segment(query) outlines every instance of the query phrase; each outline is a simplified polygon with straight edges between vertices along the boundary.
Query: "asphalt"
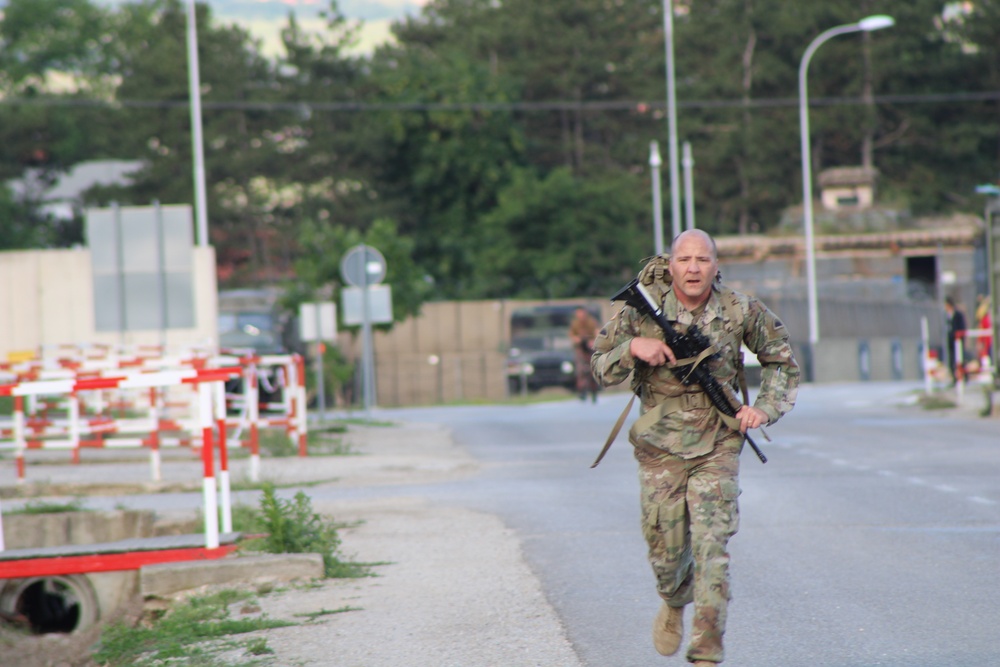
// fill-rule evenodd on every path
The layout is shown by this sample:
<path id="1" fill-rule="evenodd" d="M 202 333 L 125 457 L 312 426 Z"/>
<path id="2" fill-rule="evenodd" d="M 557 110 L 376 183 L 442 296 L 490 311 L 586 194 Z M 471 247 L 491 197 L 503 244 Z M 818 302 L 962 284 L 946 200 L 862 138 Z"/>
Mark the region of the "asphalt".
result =
<path id="1" fill-rule="evenodd" d="M 315 510 L 342 523 L 340 552 L 345 559 L 374 564 L 371 578 L 323 581 L 318 585 L 281 590 L 262 597 L 257 613 L 294 621 L 296 626 L 266 631 L 267 644 L 274 652 L 268 664 L 362 666 L 529 665 L 580 667 L 554 608 L 546 600 L 540 582 L 525 562 L 517 535 L 496 517 L 458 507 L 440 505 L 420 496 L 400 497 L 390 492 L 392 486 L 431 484 L 474 475 L 480 466 L 440 425 L 398 424 L 348 427 L 348 432 L 327 437 L 342 453 L 263 458 L 259 477 L 282 487 L 302 487 L 308 495 L 313 486 L 369 487 L 364 499 L 313 504 Z M 152 481 L 148 455 L 140 450 L 86 450 L 75 465 L 66 451 L 29 451 L 25 482 L 18 483 L 13 459 L 7 454 L 0 461 L 0 508 L 7 512 L 26 503 L 77 501 L 84 507 L 106 510 L 124 506 L 155 510 L 166 523 L 192 518 L 200 512 L 203 466 L 195 451 L 175 449 L 163 451 L 162 480 Z M 241 489 L 250 477 L 250 461 L 244 454 L 230 459 L 232 487 Z M 243 569 L 232 568 L 255 581 L 268 573 Z M 320 613 L 318 621 L 302 622 L 302 617 Z M 171 575 L 188 577 L 179 564 Z M 333 609 L 348 609 L 345 613 L 329 614 Z M 191 586 L 202 582 L 192 576 Z"/>

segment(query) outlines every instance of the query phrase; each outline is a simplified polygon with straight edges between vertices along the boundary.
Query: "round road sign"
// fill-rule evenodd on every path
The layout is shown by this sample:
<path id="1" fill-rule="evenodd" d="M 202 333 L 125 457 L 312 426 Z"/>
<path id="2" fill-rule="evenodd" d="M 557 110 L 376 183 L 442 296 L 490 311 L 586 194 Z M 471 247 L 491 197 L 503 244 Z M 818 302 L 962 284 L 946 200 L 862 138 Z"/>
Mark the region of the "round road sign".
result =
<path id="1" fill-rule="evenodd" d="M 360 244 L 351 248 L 343 257 L 341 263 L 341 271 L 344 281 L 349 285 L 355 287 L 365 287 L 379 284 L 384 280 L 386 273 L 386 262 L 383 256 L 376 248 L 364 244 Z"/>

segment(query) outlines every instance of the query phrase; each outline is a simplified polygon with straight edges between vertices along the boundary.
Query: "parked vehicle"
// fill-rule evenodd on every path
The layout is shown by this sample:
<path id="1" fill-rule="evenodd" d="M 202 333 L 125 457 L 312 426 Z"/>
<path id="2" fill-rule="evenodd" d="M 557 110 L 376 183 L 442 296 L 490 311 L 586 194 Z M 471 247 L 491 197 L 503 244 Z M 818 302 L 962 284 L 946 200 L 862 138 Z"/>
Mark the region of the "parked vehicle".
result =
<path id="1" fill-rule="evenodd" d="M 218 296 L 218 323 L 219 345 L 222 350 L 251 351 L 258 354 L 281 354 L 288 351 L 289 319 L 280 312 L 277 303 L 281 292 L 275 288 L 243 289 L 221 291 Z"/>
<path id="2" fill-rule="evenodd" d="M 576 371 L 573 348 L 567 333 L 577 308 L 584 307 L 600 322 L 601 314 L 598 308 L 581 303 L 561 305 L 546 305 L 517 309 L 511 315 L 511 342 L 507 358 L 507 382 L 510 393 L 515 394 L 526 390 L 535 391 L 547 387 L 564 387 L 572 391 L 575 389 L 575 375 Z"/>
<path id="3" fill-rule="evenodd" d="M 224 354 L 253 355 L 287 354 L 296 351 L 299 346 L 295 320 L 282 311 L 277 303 L 282 292 L 277 288 L 241 289 L 221 291 L 218 296 L 218 325 L 219 347 Z M 266 372 L 262 370 L 257 378 L 260 389 L 260 410 L 266 410 L 267 405 L 280 401 L 285 380 L 275 367 Z M 240 380 L 230 380 L 226 385 L 227 394 L 234 396 L 242 392 Z"/>

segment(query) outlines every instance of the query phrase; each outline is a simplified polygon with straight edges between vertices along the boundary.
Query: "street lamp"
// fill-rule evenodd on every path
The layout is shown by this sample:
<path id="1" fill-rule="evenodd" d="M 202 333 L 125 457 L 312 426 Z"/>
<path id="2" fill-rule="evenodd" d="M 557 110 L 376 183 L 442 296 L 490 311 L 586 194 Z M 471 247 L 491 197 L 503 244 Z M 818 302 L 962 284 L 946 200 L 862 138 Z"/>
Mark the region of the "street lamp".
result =
<path id="1" fill-rule="evenodd" d="M 680 194 L 677 128 L 676 95 L 673 38 L 673 15 L 672 0 L 663 0 L 664 41 L 665 51 L 667 99 L 669 172 L 671 191 L 671 218 L 673 237 L 679 235 L 681 230 Z"/>
<path id="2" fill-rule="evenodd" d="M 856 23 L 834 27 L 818 35 L 807 47 L 801 61 L 799 71 L 799 98 L 804 217 L 807 273 L 807 290 L 810 354 L 810 360 L 819 337 L 818 309 L 817 304 L 815 256 L 813 234 L 812 183 L 809 135 L 807 77 L 808 65 L 814 53 L 824 42 L 838 35 L 861 31 L 868 32 L 893 26 L 895 22 L 892 17 L 884 15 L 872 15 Z"/>
<path id="3" fill-rule="evenodd" d="M 655 254 L 659 255 L 664 252 L 663 220 L 662 212 L 660 167 L 662 163 L 658 142 L 654 140 L 650 142 L 650 149 L 649 164 L 651 168 L 651 175 L 654 221 L 654 244 Z"/>
<path id="4" fill-rule="evenodd" d="M 196 0 L 189 0 L 187 7 L 187 39 L 191 128 L 192 128 L 193 175 L 195 195 L 195 208 L 198 246 L 209 246 L 208 230 L 205 164 L 203 144 L 199 61 L 198 56 L 198 42 L 196 24 Z"/>

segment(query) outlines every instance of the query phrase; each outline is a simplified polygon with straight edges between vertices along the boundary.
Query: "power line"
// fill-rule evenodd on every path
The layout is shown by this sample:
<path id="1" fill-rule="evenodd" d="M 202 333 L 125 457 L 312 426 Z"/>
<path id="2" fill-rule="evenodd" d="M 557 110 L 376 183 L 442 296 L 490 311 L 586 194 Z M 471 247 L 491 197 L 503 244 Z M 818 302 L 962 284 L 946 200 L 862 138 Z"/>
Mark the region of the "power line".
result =
<path id="1" fill-rule="evenodd" d="M 233 111 L 291 112 L 304 113 L 315 112 L 436 111 L 494 111 L 539 112 L 580 110 L 587 111 L 610 111 L 645 112 L 664 109 L 665 105 L 662 101 L 611 100 L 603 101 L 482 102 L 444 103 L 414 102 L 331 102 L 311 101 L 289 102 L 240 101 L 202 102 L 202 110 Z M 111 102 L 103 100 L 51 97 L 47 98 L 7 98 L 0 100 L 0 106 L 33 106 L 56 107 L 161 109 L 188 108 L 188 102 L 184 100 L 120 100 Z M 896 94 L 874 96 L 874 103 L 883 105 L 936 104 L 1000 101 L 1000 91 L 976 92 Z M 763 108 L 792 107 L 798 105 L 798 98 L 765 98 L 748 100 L 734 99 L 677 101 L 679 107 L 689 109 Z M 861 106 L 867 104 L 860 97 L 840 97 L 810 98 L 810 106 Z"/>

